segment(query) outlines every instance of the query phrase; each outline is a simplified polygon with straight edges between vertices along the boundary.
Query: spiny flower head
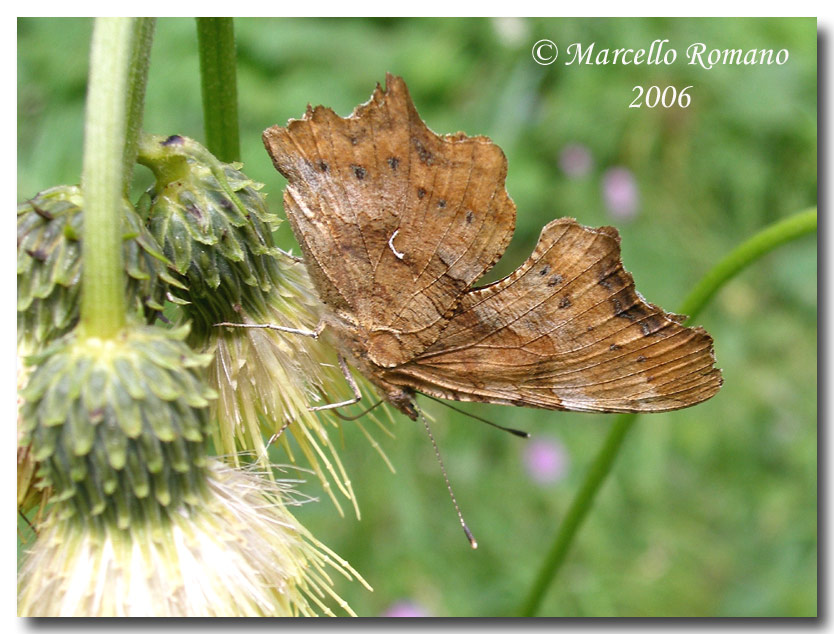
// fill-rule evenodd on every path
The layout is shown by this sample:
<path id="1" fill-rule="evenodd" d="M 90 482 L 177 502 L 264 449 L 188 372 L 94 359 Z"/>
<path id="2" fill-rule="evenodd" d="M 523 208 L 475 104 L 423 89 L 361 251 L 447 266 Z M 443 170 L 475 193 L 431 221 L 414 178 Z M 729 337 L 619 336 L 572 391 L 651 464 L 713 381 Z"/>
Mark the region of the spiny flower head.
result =
<path id="1" fill-rule="evenodd" d="M 262 186 L 239 172 L 240 164 L 222 164 L 196 141 L 180 136 L 161 137 L 146 135 L 140 142 L 139 161 L 153 171 L 156 181 L 139 202 L 140 212 L 147 217 L 148 225 L 186 287 L 173 293 L 184 303 L 186 313 L 192 322 L 192 341 L 207 337 L 217 322 L 233 320 L 239 307 L 263 311 L 274 288 L 276 272 L 273 259 L 282 252 L 274 246 L 271 234 L 281 220 L 269 212 L 263 197 L 257 192 Z"/>
<path id="2" fill-rule="evenodd" d="M 142 137 L 139 160 L 153 171 L 157 180 L 139 205 L 152 231 L 185 286 L 174 291 L 185 317 L 194 325 L 189 342 L 197 349 L 215 354 L 209 370 L 210 384 L 220 395 L 215 408 L 219 425 L 214 432 L 215 448 L 239 461 L 240 450 L 256 456 L 264 465 L 268 460 L 264 436 L 278 438 L 294 461 L 290 436 L 315 472 L 338 508 L 339 504 L 331 488 L 331 480 L 348 499 L 353 499 L 350 482 L 326 429 L 339 424 L 333 411 L 313 412 L 310 405 L 346 400 L 351 393 L 337 364 L 335 351 L 323 342 L 296 334 L 264 329 L 218 328 L 217 323 L 270 324 L 297 330 L 313 330 L 319 322 L 321 307 L 302 264 L 273 245 L 272 232 L 280 220 L 269 212 L 259 184 L 249 180 L 239 169 L 241 165 L 221 163 L 199 144 L 187 137 Z"/>
<path id="3" fill-rule="evenodd" d="M 76 186 L 57 186 L 42 192 L 17 207 L 17 287 L 18 341 L 22 354 L 33 352 L 70 331 L 78 321 L 80 301 L 80 280 L 82 263 L 81 242 L 84 215 L 82 191 Z M 123 211 L 123 258 L 127 280 L 126 291 L 129 306 L 149 322 L 162 309 L 168 284 L 177 283 L 169 273 L 160 248 L 131 205 L 125 200 Z"/>
<path id="4" fill-rule="evenodd" d="M 160 507 L 196 502 L 203 488 L 209 401 L 217 395 L 206 385 L 203 371 L 210 358 L 193 352 L 183 341 L 187 333 L 185 328 L 171 331 L 149 326 L 126 328 L 115 339 L 84 338 L 71 334 L 31 360 L 37 363 L 23 391 L 23 447 L 31 445 L 32 457 L 41 464 L 43 483 L 52 487 L 61 518 L 76 516 L 82 521 L 98 524 L 110 520 L 123 529 L 135 520 L 157 515 Z"/>
<path id="5" fill-rule="evenodd" d="M 31 360 L 38 362 L 23 392 L 23 445 L 40 464 L 39 476 L 54 490 L 47 518 L 19 574 L 19 613 L 28 616 L 228 616 L 332 614 L 328 604 L 334 602 L 350 613 L 348 606 L 333 592 L 328 566 L 350 578 L 354 574 L 350 567 L 311 537 L 285 508 L 296 499 L 285 486 L 223 466 L 207 457 L 208 405 L 216 396 L 206 383 L 204 372 L 211 355 L 194 353 L 184 342 L 188 329 L 167 330 L 149 326 L 132 326 L 108 340 L 71 334 Z"/>

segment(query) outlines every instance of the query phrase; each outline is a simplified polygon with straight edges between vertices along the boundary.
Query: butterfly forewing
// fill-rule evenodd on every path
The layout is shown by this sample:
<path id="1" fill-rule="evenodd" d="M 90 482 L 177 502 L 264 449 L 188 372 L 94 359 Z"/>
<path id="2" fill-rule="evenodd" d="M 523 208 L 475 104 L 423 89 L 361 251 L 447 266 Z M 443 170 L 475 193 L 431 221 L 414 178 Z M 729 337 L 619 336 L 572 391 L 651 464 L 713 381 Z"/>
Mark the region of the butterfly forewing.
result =
<path id="1" fill-rule="evenodd" d="M 303 120 L 294 120 L 285 128 L 276 126 L 265 131 L 263 139 L 277 169 L 289 179 L 284 206 L 307 259 L 312 261 L 311 274 L 326 303 L 348 310 L 368 333 L 371 356 L 381 367 L 404 363 L 433 343 L 462 294 L 498 260 L 511 239 L 516 211 L 503 186 L 507 162 L 500 149 L 484 137 L 469 138 L 461 134 L 441 137 L 431 132 L 419 118 L 403 81 L 389 76 L 385 92 L 379 86 L 370 100 L 345 120 L 326 108 L 309 109 Z M 384 336 L 383 345 L 374 345 L 377 335 Z"/>

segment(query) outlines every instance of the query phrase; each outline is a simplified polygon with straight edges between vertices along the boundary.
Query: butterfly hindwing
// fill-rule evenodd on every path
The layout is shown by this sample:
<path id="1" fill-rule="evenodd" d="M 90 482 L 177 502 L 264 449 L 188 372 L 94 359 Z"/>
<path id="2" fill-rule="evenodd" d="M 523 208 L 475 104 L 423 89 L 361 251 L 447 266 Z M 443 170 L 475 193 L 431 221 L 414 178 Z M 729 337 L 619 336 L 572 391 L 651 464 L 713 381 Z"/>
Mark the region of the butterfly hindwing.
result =
<path id="1" fill-rule="evenodd" d="M 396 370 L 387 379 L 427 393 L 450 398 L 586 411 L 661 411 L 685 407 L 712 396 L 721 385 L 720 372 L 713 368 L 712 340 L 705 331 L 681 326 L 682 316 L 668 314 L 643 299 L 635 290 L 632 276 L 621 267 L 619 237 L 613 228 L 589 229 L 570 219 L 559 219 L 545 227 L 533 255 L 518 270 L 503 280 L 465 294 L 460 309 L 434 344 L 418 357 Z"/>

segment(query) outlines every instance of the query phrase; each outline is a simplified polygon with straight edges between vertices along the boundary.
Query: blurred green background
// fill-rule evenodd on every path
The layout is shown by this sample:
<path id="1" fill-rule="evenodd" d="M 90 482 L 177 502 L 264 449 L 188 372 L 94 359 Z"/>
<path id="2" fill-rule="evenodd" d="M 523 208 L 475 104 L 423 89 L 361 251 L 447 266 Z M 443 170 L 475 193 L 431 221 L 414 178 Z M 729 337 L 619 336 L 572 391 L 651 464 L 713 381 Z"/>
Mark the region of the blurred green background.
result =
<path id="1" fill-rule="evenodd" d="M 266 184 L 271 206 L 280 213 L 282 181 L 259 141 L 262 129 L 302 115 L 307 103 L 324 104 L 347 116 L 389 72 L 404 76 L 421 115 L 434 131 L 489 135 L 509 156 L 508 190 L 519 207 L 516 235 L 493 277 L 511 272 L 529 254 L 544 223 L 568 215 L 587 225 L 615 224 L 623 236 L 623 261 L 647 299 L 674 311 L 694 283 L 723 254 L 768 223 L 816 204 L 816 21 L 812 19 L 241 19 L 237 21 L 241 134 L 246 174 Z M 726 384 L 714 399 L 690 410 L 640 417 L 542 608 L 542 616 L 809 616 L 817 614 L 816 243 L 809 236 L 770 255 L 727 285 L 697 321 L 711 332 Z M 337 589 L 363 617 L 395 610 L 439 616 L 497 616 L 511 614 L 525 596 L 567 507 L 610 425 L 612 417 L 465 404 L 469 411 L 533 433 L 533 441 L 518 440 L 421 398 L 422 406 L 438 419 L 433 428 L 464 514 L 481 545 L 471 552 L 460 529 L 423 428 L 399 415 L 392 429 L 397 438 L 375 434 L 398 473 L 392 475 L 352 423 L 344 423 L 342 452 L 363 516 L 340 518 L 328 499 L 296 509 L 301 522 L 364 575 L 375 591 L 337 580 Z M 83 113 L 91 21 L 83 19 L 19 19 L 18 24 L 18 200 L 53 185 L 78 182 L 81 169 Z M 195 26 L 191 19 L 161 19 L 157 26 L 146 101 L 145 130 L 203 139 Z M 577 42 L 602 48 L 648 48 L 654 38 L 668 38 L 679 58 L 672 66 L 565 66 L 566 44 Z M 713 48 L 788 48 L 791 58 L 782 66 L 717 66 L 708 71 L 685 63 L 684 50 L 695 41 Z M 635 86 L 693 86 L 689 108 L 629 109 Z M 552 67 L 534 64 L 530 47 L 543 37 L 559 44 L 561 56 Z M 137 168 L 135 192 L 151 182 L 148 171 Z M 295 244 L 286 224 L 278 234 L 284 248 Z M 303 491 L 319 496 L 319 483 L 310 478 Z"/>

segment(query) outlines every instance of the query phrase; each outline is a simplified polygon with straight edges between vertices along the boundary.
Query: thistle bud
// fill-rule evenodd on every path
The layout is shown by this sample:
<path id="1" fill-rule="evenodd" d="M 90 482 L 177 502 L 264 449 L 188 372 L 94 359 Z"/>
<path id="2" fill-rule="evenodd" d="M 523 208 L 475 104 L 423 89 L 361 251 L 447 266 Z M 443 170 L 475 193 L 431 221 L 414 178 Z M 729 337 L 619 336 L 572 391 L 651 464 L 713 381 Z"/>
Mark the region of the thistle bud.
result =
<path id="1" fill-rule="evenodd" d="M 23 354 L 35 351 L 72 330 L 79 318 L 81 269 L 82 265 L 81 241 L 83 222 L 83 199 L 81 190 L 75 186 L 59 186 L 44 191 L 19 206 L 17 214 L 17 285 L 18 345 Z M 168 273 L 165 259 L 160 248 L 131 205 L 125 200 L 123 212 L 124 262 L 127 280 L 126 291 L 129 306 L 150 322 L 163 307 L 167 285 L 179 283 Z"/>
<path id="2" fill-rule="evenodd" d="M 266 464 L 267 452 L 263 437 L 280 437 L 292 460 L 296 460 L 286 439 L 291 436 L 337 506 L 330 481 L 349 499 L 353 499 L 350 482 L 327 433 L 327 426 L 339 424 L 333 411 L 313 412 L 309 408 L 327 398 L 333 402 L 350 399 L 350 391 L 338 367 L 335 351 L 323 342 L 296 334 L 264 329 L 217 328 L 217 323 L 266 324 L 310 332 L 318 324 L 321 308 L 302 264 L 274 246 L 272 235 L 280 220 L 268 211 L 261 187 L 241 173 L 239 164 L 222 164 L 198 143 L 185 137 L 145 137 L 140 142 L 139 161 L 152 169 L 157 180 L 139 203 L 154 235 L 186 287 L 173 290 L 193 328 L 189 343 L 199 350 L 216 353 L 209 371 L 210 385 L 221 395 L 216 404 L 219 426 L 214 435 L 215 448 L 239 461 L 239 451 L 250 452 Z"/>
<path id="3" fill-rule="evenodd" d="M 275 257 L 282 253 L 273 244 L 271 234 L 280 220 L 268 211 L 264 199 L 257 191 L 263 186 L 249 179 L 239 170 L 240 164 L 222 164 L 197 142 L 182 136 L 159 137 L 146 135 L 140 142 L 139 162 L 153 170 L 156 181 L 138 204 L 153 233 L 186 287 L 173 292 L 187 306 L 186 311 L 192 324 L 192 341 L 206 337 L 218 321 L 234 320 L 239 306 L 255 307 L 263 312 L 275 287 Z"/>
<path id="4" fill-rule="evenodd" d="M 18 413 L 17 420 L 18 441 L 17 458 L 17 501 L 18 511 L 25 515 L 35 507 L 40 507 L 32 523 L 33 527 L 39 523 L 46 503 L 50 494 L 49 488 L 44 486 L 37 475 L 39 465 L 34 459 L 30 445 L 21 445 L 21 440 L 23 436 L 23 419 L 21 413 L 23 401 L 19 391 L 25 386 L 28 376 L 29 368 L 23 364 L 22 359 L 18 355 L 17 364 L 17 385 L 18 389 L 17 408 Z"/>
<path id="5" fill-rule="evenodd" d="M 186 329 L 170 331 L 152 327 L 128 328 L 113 339 L 67 337 L 30 360 L 38 364 L 22 392 L 23 446 L 31 445 L 32 458 L 42 464 L 39 473 L 45 485 L 51 486 L 62 517 L 74 517 L 97 524 L 111 522 L 121 528 L 158 514 L 158 508 L 197 503 L 202 492 L 208 422 L 208 404 L 217 395 L 205 385 L 202 372 L 210 357 L 194 353 L 183 343 Z"/>
<path id="6" fill-rule="evenodd" d="M 288 488 L 252 474 L 235 471 L 207 458 L 208 405 L 216 395 L 205 383 L 204 371 L 211 355 L 194 353 L 184 342 L 187 329 L 167 330 L 146 326 L 126 329 L 113 339 L 77 338 L 73 333 L 31 360 L 38 363 L 23 391 L 23 436 L 20 443 L 40 464 L 39 476 L 53 491 L 50 510 L 19 574 L 19 614 L 28 616 L 289 616 L 333 613 L 328 605 L 334 601 L 351 615 L 349 607 L 333 592 L 328 567 L 349 577 L 358 576 L 347 564 L 311 537 L 285 509 L 295 498 Z"/>

